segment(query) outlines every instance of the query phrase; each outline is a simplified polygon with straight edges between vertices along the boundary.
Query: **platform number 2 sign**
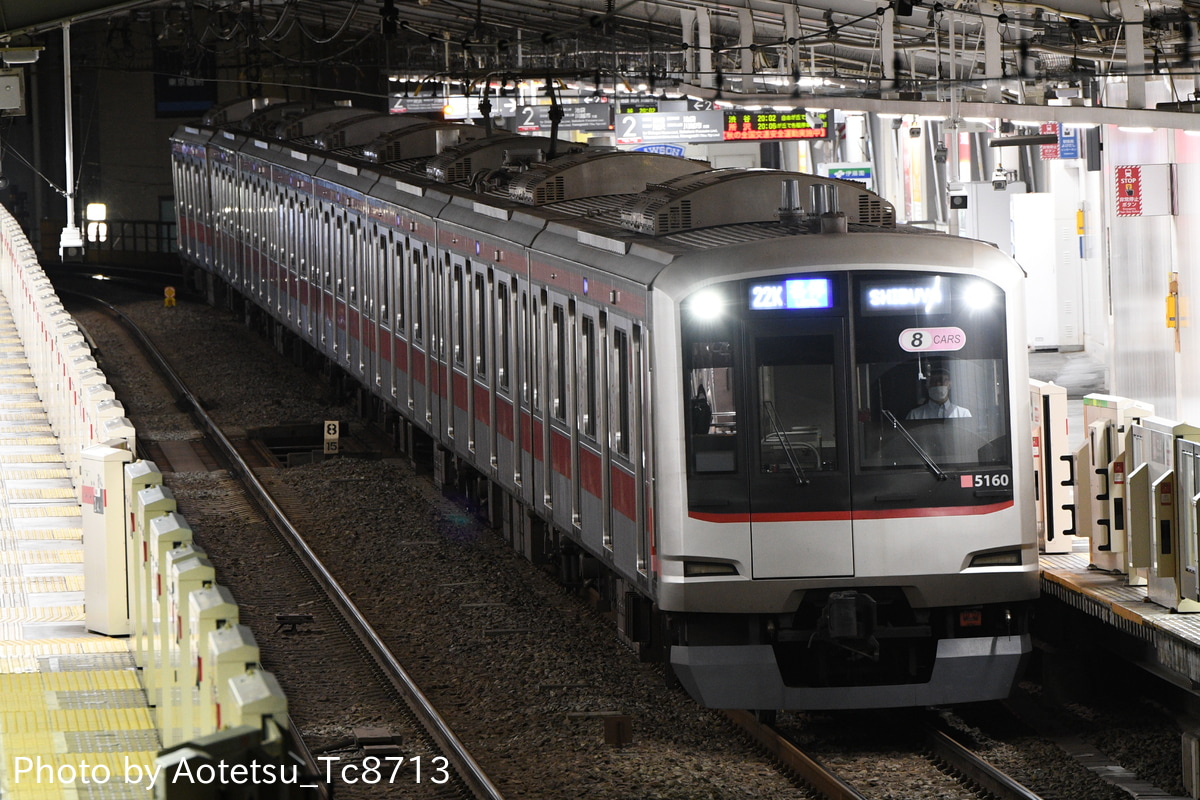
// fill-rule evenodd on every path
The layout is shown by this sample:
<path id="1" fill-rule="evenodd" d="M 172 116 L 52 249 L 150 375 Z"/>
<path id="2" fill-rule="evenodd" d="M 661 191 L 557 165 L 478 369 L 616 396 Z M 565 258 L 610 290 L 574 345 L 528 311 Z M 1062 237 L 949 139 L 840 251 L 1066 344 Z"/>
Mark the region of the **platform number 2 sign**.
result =
<path id="1" fill-rule="evenodd" d="M 328 420 L 324 422 L 324 454 L 337 454 L 339 450 L 340 422 L 335 420 Z"/>

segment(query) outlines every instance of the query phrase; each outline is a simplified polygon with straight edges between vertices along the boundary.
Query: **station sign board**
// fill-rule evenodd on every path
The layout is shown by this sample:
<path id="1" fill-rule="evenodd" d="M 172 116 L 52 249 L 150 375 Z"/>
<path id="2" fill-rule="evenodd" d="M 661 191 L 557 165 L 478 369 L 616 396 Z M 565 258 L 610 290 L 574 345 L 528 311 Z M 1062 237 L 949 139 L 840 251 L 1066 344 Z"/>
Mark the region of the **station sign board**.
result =
<path id="1" fill-rule="evenodd" d="M 561 130 L 607 131 L 612 129 L 612 104 L 605 102 L 560 104 L 564 114 L 559 124 Z M 517 105 L 516 110 L 516 129 L 520 132 L 533 132 L 550 131 L 552 127 L 549 115 L 551 105 Z"/>
<path id="2" fill-rule="evenodd" d="M 617 144 L 698 143 L 724 141 L 724 111 L 699 111 L 695 112 L 661 112 L 617 115 L 615 128 Z"/>
<path id="3" fill-rule="evenodd" d="M 393 114 L 413 113 L 434 114 L 443 114 L 446 119 L 458 119 L 479 118 L 483 116 L 479 109 L 479 98 L 476 94 L 469 97 L 459 94 L 452 94 L 446 97 L 436 93 L 411 96 L 394 94 L 389 97 L 389 111 Z M 517 103 L 515 98 L 490 96 L 492 117 L 510 118 L 516 116 Z"/>

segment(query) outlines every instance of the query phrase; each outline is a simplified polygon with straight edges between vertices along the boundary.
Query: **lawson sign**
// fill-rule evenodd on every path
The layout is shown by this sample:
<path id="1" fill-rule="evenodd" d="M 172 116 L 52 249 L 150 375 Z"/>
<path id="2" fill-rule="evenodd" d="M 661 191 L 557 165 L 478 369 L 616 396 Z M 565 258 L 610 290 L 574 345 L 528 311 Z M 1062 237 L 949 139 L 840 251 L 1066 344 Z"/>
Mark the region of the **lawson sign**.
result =
<path id="1" fill-rule="evenodd" d="M 659 144 L 648 144 L 637 146 L 631 149 L 640 152 L 646 152 L 678 157 L 683 157 L 685 153 L 685 147 L 681 145 L 661 143 Z"/>

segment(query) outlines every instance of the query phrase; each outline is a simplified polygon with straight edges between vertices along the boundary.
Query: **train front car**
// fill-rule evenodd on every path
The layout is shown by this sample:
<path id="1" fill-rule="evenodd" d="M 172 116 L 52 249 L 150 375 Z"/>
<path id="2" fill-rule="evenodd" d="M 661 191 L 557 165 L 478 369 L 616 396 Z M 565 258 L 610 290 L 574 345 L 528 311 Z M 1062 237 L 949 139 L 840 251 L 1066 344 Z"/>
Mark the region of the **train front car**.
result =
<path id="1" fill-rule="evenodd" d="M 1021 271 L 992 247 L 968 240 L 892 232 L 794 236 L 706 249 L 680 259 L 656 280 L 656 399 L 680 398 L 654 420 L 659 469 L 656 513 L 661 575 L 657 601 L 672 617 L 671 662 L 691 695 L 711 707 L 766 709 L 884 708 L 985 700 L 1008 696 L 1030 647 L 1027 616 L 1038 593 L 1035 525 L 1027 499 L 1032 492 Z M 670 316 L 678 321 L 671 333 L 660 322 Z"/>

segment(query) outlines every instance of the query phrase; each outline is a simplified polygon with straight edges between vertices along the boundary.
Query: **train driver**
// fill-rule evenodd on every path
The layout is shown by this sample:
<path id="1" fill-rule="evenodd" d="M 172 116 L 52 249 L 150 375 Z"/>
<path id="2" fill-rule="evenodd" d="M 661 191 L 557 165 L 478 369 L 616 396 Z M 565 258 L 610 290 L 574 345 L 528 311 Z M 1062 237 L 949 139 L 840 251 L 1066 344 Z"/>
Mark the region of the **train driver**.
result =
<path id="1" fill-rule="evenodd" d="M 949 372 L 943 368 L 935 368 L 930 370 L 927 382 L 927 391 L 928 399 L 922 404 L 914 408 L 908 413 L 906 418 L 910 420 L 923 420 L 953 418 L 968 418 L 972 416 L 969 410 L 950 401 L 951 380 Z"/>

